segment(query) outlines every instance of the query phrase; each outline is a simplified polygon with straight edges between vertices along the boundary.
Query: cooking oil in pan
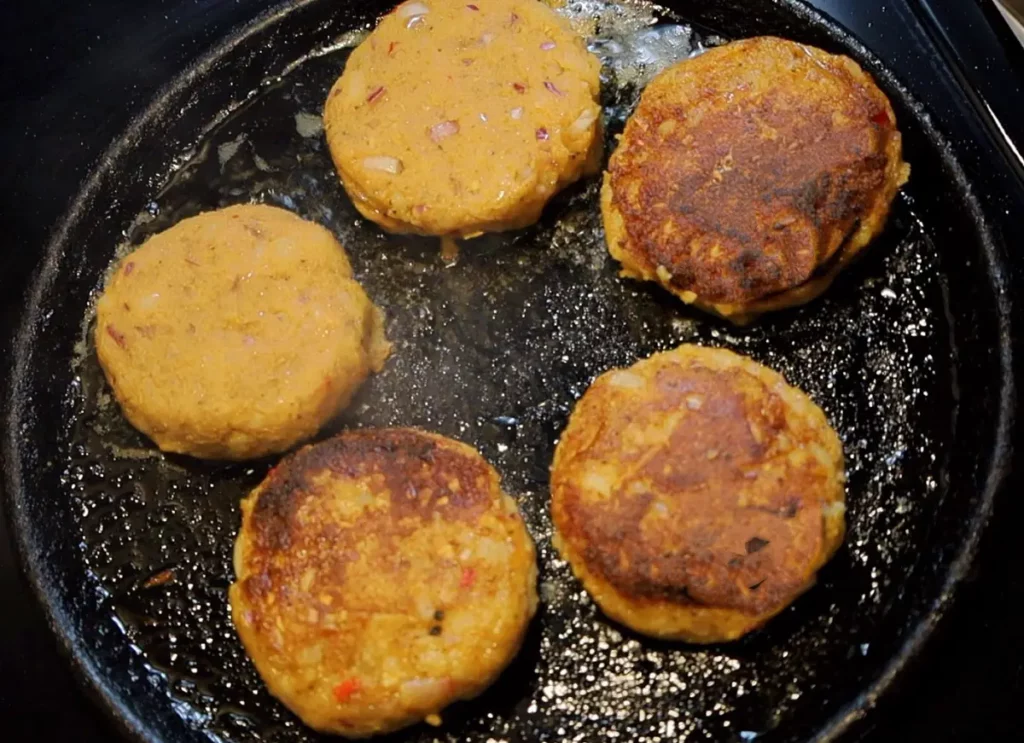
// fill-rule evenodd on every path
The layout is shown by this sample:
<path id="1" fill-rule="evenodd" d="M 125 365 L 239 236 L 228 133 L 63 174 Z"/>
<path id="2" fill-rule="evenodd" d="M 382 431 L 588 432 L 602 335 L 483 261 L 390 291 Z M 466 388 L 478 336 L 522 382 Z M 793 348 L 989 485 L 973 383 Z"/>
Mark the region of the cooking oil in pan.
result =
<path id="1" fill-rule="evenodd" d="M 198 211 L 249 200 L 277 204 L 323 224 L 339 235 L 367 292 L 386 312 L 395 354 L 326 434 L 352 426 L 421 426 L 479 446 L 519 502 L 539 549 L 542 607 L 520 656 L 488 694 L 450 710 L 441 729 L 415 728 L 402 739 L 422 741 L 593 741 L 599 736 L 630 741 L 712 741 L 770 739 L 788 719 L 813 718 L 845 688 L 855 688 L 877 669 L 873 654 L 890 651 L 898 639 L 902 584 L 926 556 L 915 552 L 939 493 L 955 383 L 947 374 L 951 355 L 937 252 L 904 196 L 896 202 L 889 230 L 876 247 L 820 300 L 739 330 L 696 314 L 657 288 L 620 279 L 604 247 L 598 207 L 598 177 L 578 184 L 556 198 L 536 227 L 462 243 L 457 265 L 445 266 L 433 240 L 388 236 L 358 216 L 337 182 L 323 140 L 317 113 L 350 48 L 362 36 L 357 33 L 288 66 L 211 129 L 126 230 L 126 248 Z M 765 629 L 733 645 L 701 649 L 645 640 L 604 619 L 550 546 L 547 483 L 550 456 L 574 402 L 598 373 L 683 342 L 727 346 L 776 368 L 821 404 L 843 439 L 849 472 L 847 542 L 812 590 Z M 162 455 L 121 418 L 97 364 L 85 320 L 71 403 L 64 486 L 78 509 L 81 551 L 110 616 L 167 690 L 172 705 L 191 725 L 223 740 L 306 741 L 317 738 L 270 697 L 246 658 L 229 621 L 226 597 L 240 498 L 262 478 L 271 462 L 224 465 Z M 643 86 L 659 69 L 720 41 L 684 25 L 658 22 L 652 6 L 585 1 L 562 9 L 591 37 L 590 48 L 603 59 L 609 149 Z M 839 667 L 846 687 L 835 687 Z"/>

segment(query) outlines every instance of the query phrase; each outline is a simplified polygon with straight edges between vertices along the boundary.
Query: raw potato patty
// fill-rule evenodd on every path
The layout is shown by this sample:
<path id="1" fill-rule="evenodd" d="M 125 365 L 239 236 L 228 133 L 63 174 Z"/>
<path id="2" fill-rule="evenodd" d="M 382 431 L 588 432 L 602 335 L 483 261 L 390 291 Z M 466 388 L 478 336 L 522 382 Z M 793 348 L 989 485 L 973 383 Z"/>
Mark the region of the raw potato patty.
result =
<path id="1" fill-rule="evenodd" d="M 117 264 L 98 303 L 95 339 L 99 360 L 127 419 L 163 450 L 216 459 L 242 459 L 283 451 L 312 435 L 344 406 L 369 373 L 380 369 L 391 349 L 383 334 L 383 317 L 354 279 L 345 252 L 328 230 L 282 209 L 261 205 L 241 205 L 201 214 L 154 236 Z"/>
<path id="2" fill-rule="evenodd" d="M 622 263 L 622 275 L 657 282 L 687 302 L 742 324 L 762 312 L 808 302 L 827 288 L 837 273 L 882 230 L 894 195 L 908 177 L 909 167 L 901 160 L 901 138 L 889 100 L 853 60 L 781 38 L 760 37 L 730 43 L 680 63 L 659 74 L 647 87 L 610 161 L 602 193 L 602 209 L 610 254 Z"/>
<path id="3" fill-rule="evenodd" d="M 451 702 L 476 696 L 494 681 L 518 650 L 537 603 L 535 551 L 513 500 L 502 492 L 497 473 L 473 448 L 441 436 L 411 429 L 356 430 L 301 450 L 279 464 L 242 504 L 243 522 L 235 547 L 236 582 L 229 591 L 233 619 L 245 647 L 271 692 L 314 729 L 354 738 L 392 731 L 422 720 L 437 724 L 439 711 Z"/>
<path id="4" fill-rule="evenodd" d="M 577 404 L 557 447 L 552 470 L 552 507 L 556 546 L 606 615 L 640 632 L 657 637 L 703 643 L 732 640 L 762 625 L 812 585 L 816 573 L 838 548 L 844 533 L 844 479 L 842 445 L 821 411 L 804 393 L 788 385 L 779 374 L 731 351 L 684 345 L 598 377 Z"/>
<path id="5" fill-rule="evenodd" d="M 600 165 L 599 63 L 565 21 L 536 0 L 483 0 L 470 4 L 457 0 L 423 0 L 403 3 L 382 20 L 374 32 L 353 52 L 327 100 L 324 115 L 327 142 L 343 184 L 360 212 L 390 231 L 456 237 L 517 228 L 533 223 L 552 194 Z"/>

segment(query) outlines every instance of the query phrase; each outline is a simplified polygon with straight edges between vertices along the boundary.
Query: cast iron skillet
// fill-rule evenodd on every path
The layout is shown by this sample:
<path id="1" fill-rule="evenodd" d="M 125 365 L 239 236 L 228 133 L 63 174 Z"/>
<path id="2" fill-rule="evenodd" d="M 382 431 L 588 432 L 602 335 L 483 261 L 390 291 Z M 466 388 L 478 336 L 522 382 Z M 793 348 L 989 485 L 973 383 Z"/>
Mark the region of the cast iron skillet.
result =
<path id="1" fill-rule="evenodd" d="M 559 196 L 536 228 L 468 243 L 457 266 L 444 268 L 431 241 L 386 236 L 359 218 L 337 185 L 314 118 L 355 37 L 389 5 L 310 0 L 264 15 L 229 38 L 171 84 L 108 152 L 55 233 L 15 344 L 4 443 L 6 491 L 24 565 L 51 623 L 89 686 L 132 738 L 151 741 L 250 740 L 295 741 L 315 739 L 265 692 L 231 630 L 225 603 L 238 498 L 262 477 L 271 462 L 225 466 L 160 456 L 120 418 L 102 381 L 88 337 L 91 300 L 118 245 L 132 244 L 201 209 L 253 199 L 286 206 L 335 230 L 350 252 L 359 277 L 388 314 L 396 355 L 331 430 L 360 425 L 418 425 L 474 443 L 497 466 L 525 513 L 540 550 L 542 608 L 520 657 L 489 693 L 448 713 L 443 729 L 413 728 L 399 740 L 830 740 L 849 732 L 929 636 L 967 568 L 1008 464 L 1008 435 L 1013 409 L 1008 301 L 999 253 L 960 168 L 928 118 L 865 48 L 798 2 L 676 2 L 667 21 L 694 27 L 638 30 L 650 7 L 583 2 L 568 6 L 574 16 L 600 15 L 594 48 L 606 61 L 606 102 L 612 136 L 632 107 L 646 68 L 630 55 L 630 40 L 678 56 L 728 38 L 773 33 L 849 54 L 871 70 L 893 101 L 914 173 L 875 249 L 820 301 L 740 331 L 693 313 L 657 290 L 620 280 L 605 256 L 596 208 L 596 178 Z M 733 645 L 699 649 L 636 637 L 599 614 L 549 547 L 547 464 L 573 402 L 599 372 L 685 341 L 729 346 L 781 370 L 822 404 L 844 440 L 850 476 L 848 541 L 812 590 L 766 628 Z"/>

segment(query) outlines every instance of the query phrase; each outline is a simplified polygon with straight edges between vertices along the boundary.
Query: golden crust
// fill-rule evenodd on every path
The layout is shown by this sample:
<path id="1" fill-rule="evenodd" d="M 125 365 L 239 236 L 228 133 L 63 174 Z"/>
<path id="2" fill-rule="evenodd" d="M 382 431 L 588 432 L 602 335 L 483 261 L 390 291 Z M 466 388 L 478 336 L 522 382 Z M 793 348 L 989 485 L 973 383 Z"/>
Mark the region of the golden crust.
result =
<path id="1" fill-rule="evenodd" d="M 774 371 L 726 350 L 686 345 L 599 376 L 578 402 L 556 449 L 551 482 L 556 545 L 606 614 L 642 633 L 703 643 L 734 639 L 766 622 L 812 584 L 817 571 L 839 547 L 844 531 L 842 446 L 821 410 Z"/>
<path id="2" fill-rule="evenodd" d="M 383 316 L 354 279 L 345 251 L 328 230 L 282 209 L 264 205 L 238 205 L 194 216 L 152 237 L 117 264 L 98 303 L 95 339 L 98 357 L 126 418 L 164 450 L 208 458 L 241 459 L 283 451 L 313 434 L 345 405 L 368 374 L 381 368 L 391 349 L 383 333 Z"/>
<path id="3" fill-rule="evenodd" d="M 327 142 L 344 187 L 361 213 L 390 231 L 457 237 L 523 227 L 535 221 L 552 195 L 585 174 L 598 171 L 602 144 L 598 98 L 600 64 L 566 22 L 537 0 L 490 0 L 476 5 L 457 0 L 430 0 L 400 5 L 383 19 L 369 37 L 353 52 L 325 104 L 324 121 Z"/>
<path id="4" fill-rule="evenodd" d="M 890 102 L 869 76 L 852 59 L 775 37 L 759 37 L 726 44 L 665 70 L 648 85 L 609 163 L 602 192 L 602 207 L 609 250 L 622 264 L 623 275 L 657 282 L 687 302 L 741 323 L 765 311 L 809 301 L 826 289 L 836 274 L 882 230 L 895 192 L 908 178 L 909 168 L 901 159 L 901 139 Z"/>
<path id="5" fill-rule="evenodd" d="M 498 474 L 473 448 L 438 435 L 410 429 L 354 430 L 302 450 L 282 461 L 242 504 L 243 522 L 235 548 L 236 582 L 229 591 L 233 619 L 243 643 L 271 692 L 315 729 L 354 738 L 391 731 L 435 716 L 447 703 L 476 696 L 494 680 L 516 653 L 536 606 L 536 565 L 533 545 L 512 500 L 501 491 Z"/>

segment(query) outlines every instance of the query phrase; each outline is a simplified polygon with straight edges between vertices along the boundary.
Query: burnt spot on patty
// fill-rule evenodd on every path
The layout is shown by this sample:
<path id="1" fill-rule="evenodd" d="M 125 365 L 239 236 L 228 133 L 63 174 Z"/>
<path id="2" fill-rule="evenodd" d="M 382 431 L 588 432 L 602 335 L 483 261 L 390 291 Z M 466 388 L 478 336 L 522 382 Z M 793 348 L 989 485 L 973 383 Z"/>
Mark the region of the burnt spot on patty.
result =
<path id="1" fill-rule="evenodd" d="M 242 586 L 251 595 L 264 594 L 272 587 L 293 586 L 312 565 L 325 574 L 333 574 L 332 584 L 343 585 L 346 565 L 360 558 L 360 547 L 367 538 L 398 545 L 404 537 L 437 519 L 453 524 L 474 522 L 493 505 L 500 486 L 496 472 L 468 446 L 414 429 L 353 430 L 296 452 L 273 469 L 261 485 L 249 521 L 252 573 Z M 392 567 L 399 572 L 404 568 L 399 559 Z M 341 496 L 336 489 L 347 488 Z"/>
<path id="2" fill-rule="evenodd" d="M 496 477 L 486 463 L 470 452 L 439 444 L 437 437 L 410 429 L 387 429 L 367 431 L 351 431 L 324 442 L 304 448 L 285 460 L 269 474 L 253 513 L 253 525 L 258 539 L 272 549 L 288 546 L 296 511 L 306 499 L 315 493 L 317 476 L 329 473 L 352 479 L 369 478 L 379 483 L 379 488 L 389 494 L 389 518 L 397 523 L 408 517 L 427 519 L 436 513 L 446 520 L 471 520 L 488 507 Z"/>

